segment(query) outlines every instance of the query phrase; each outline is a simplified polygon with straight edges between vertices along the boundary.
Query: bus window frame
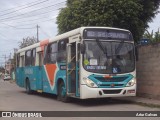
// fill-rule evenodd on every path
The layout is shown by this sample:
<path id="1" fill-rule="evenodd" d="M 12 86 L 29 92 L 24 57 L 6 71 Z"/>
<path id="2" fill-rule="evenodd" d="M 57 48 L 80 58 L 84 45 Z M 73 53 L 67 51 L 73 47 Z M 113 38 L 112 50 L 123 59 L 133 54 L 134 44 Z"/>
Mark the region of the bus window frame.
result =
<path id="1" fill-rule="evenodd" d="M 34 66 L 35 66 L 36 62 L 36 48 L 33 48 L 31 51 L 31 64 L 29 65 Z M 34 51 L 34 55 L 33 57 L 33 53 Z"/>
<path id="2" fill-rule="evenodd" d="M 57 55 L 56 56 L 55 61 L 51 62 L 51 54 L 56 54 L 58 53 L 58 46 L 57 42 L 51 42 L 53 43 L 49 43 L 46 47 L 45 45 L 45 54 L 43 63 L 46 64 L 55 64 L 57 61 Z M 51 52 L 50 49 L 53 44 L 57 45 L 57 49 L 56 52 Z"/>
<path id="3" fill-rule="evenodd" d="M 66 63 L 67 60 L 67 56 L 66 55 L 67 55 L 67 51 L 66 50 L 67 50 L 67 43 L 69 42 L 69 39 L 68 38 L 65 38 L 66 39 L 60 40 L 58 41 L 58 53 L 57 53 L 57 62 L 60 62 L 60 63 Z M 60 46 L 61 45 L 61 42 L 64 42 L 63 48 Z M 62 56 L 61 56 L 62 55 Z M 64 55 L 64 56 L 63 55 Z M 62 57 L 63 56 L 63 57 Z"/>
<path id="4" fill-rule="evenodd" d="M 31 60 L 32 62 L 32 50 L 31 49 L 26 51 L 25 52 L 25 66 L 31 66 L 32 65 Z M 30 56 L 26 55 L 29 53 L 27 52 L 30 52 Z"/>

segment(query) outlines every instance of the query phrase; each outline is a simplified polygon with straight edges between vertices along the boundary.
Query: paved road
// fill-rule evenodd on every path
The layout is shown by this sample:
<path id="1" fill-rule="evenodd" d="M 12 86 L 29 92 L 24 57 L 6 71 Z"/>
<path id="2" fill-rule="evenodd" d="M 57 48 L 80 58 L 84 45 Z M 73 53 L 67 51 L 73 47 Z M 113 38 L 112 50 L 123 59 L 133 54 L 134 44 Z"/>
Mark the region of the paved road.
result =
<path id="1" fill-rule="evenodd" d="M 73 99 L 71 103 L 64 103 L 60 101 L 57 101 L 56 96 L 45 94 L 35 93 L 31 95 L 29 95 L 25 93 L 25 89 L 23 88 L 18 87 L 15 83 L 11 83 L 8 81 L 6 81 L 0 80 L 0 111 L 160 111 L 160 109 L 156 108 L 152 108 L 141 106 L 128 102 L 124 102 L 116 100 L 110 99 L 112 100 L 102 99 L 82 100 Z M 123 118 L 123 120 L 127 120 L 127 118 Z M 144 118 L 144 120 L 148 119 L 149 120 L 149 118 Z M 157 120 L 159 119 L 155 118 L 153 119 Z M 91 119 L 95 119 L 97 118 L 93 118 Z M 2 119 L 1 117 L 0 120 Z M 70 118 L 65 118 L 68 119 Z"/>

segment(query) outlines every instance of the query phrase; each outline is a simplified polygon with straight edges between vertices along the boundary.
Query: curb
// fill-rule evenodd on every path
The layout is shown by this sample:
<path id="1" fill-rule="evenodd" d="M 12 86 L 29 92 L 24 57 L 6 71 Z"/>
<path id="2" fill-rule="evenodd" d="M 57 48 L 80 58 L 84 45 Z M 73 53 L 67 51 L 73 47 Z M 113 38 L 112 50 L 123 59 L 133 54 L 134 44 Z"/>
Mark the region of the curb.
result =
<path id="1" fill-rule="evenodd" d="M 146 102 L 141 100 L 141 101 L 137 99 L 138 100 L 128 99 L 119 98 L 115 98 L 113 99 L 119 100 L 124 102 L 128 102 L 132 103 L 143 106 L 154 108 L 160 108 L 160 104 L 156 103 L 152 103 Z"/>
<path id="2" fill-rule="evenodd" d="M 160 108 L 160 105 L 159 104 L 155 104 L 142 102 L 133 102 L 135 103 L 142 106 L 145 106 L 153 108 Z"/>

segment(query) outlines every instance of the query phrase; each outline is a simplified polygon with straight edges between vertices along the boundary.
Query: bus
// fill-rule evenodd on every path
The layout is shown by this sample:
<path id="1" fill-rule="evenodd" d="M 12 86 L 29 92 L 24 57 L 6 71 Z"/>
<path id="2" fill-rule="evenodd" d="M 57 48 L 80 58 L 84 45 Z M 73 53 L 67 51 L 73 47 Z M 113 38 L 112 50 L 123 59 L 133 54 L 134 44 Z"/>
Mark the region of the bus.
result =
<path id="1" fill-rule="evenodd" d="M 18 50 L 16 54 L 17 61 L 16 68 L 16 82 L 18 86 L 25 88 L 27 93 L 29 94 L 35 91 L 42 93 L 48 93 L 57 95 L 57 99 L 61 101 L 65 102 L 69 101 L 69 98 L 77 98 L 81 99 L 100 98 L 130 96 L 136 96 L 136 53 L 134 41 L 131 32 L 128 30 L 116 28 L 106 27 L 81 27 L 57 36 L 53 38 L 44 40 L 40 42 Z"/>

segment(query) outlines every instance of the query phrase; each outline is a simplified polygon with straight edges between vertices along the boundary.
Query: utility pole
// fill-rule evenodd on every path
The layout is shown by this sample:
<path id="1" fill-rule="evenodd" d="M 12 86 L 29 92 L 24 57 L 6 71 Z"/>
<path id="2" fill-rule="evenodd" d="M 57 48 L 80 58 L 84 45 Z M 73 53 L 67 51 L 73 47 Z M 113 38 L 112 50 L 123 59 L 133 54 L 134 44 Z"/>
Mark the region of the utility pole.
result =
<path id="1" fill-rule="evenodd" d="M 9 74 L 11 74 L 11 54 L 10 52 L 9 63 Z"/>
<path id="2" fill-rule="evenodd" d="M 5 75 L 6 73 L 6 53 L 5 55 Z"/>
<path id="3" fill-rule="evenodd" d="M 37 23 L 37 27 L 36 25 L 37 29 L 37 42 L 39 42 L 39 29 L 40 25 L 39 27 Z"/>

